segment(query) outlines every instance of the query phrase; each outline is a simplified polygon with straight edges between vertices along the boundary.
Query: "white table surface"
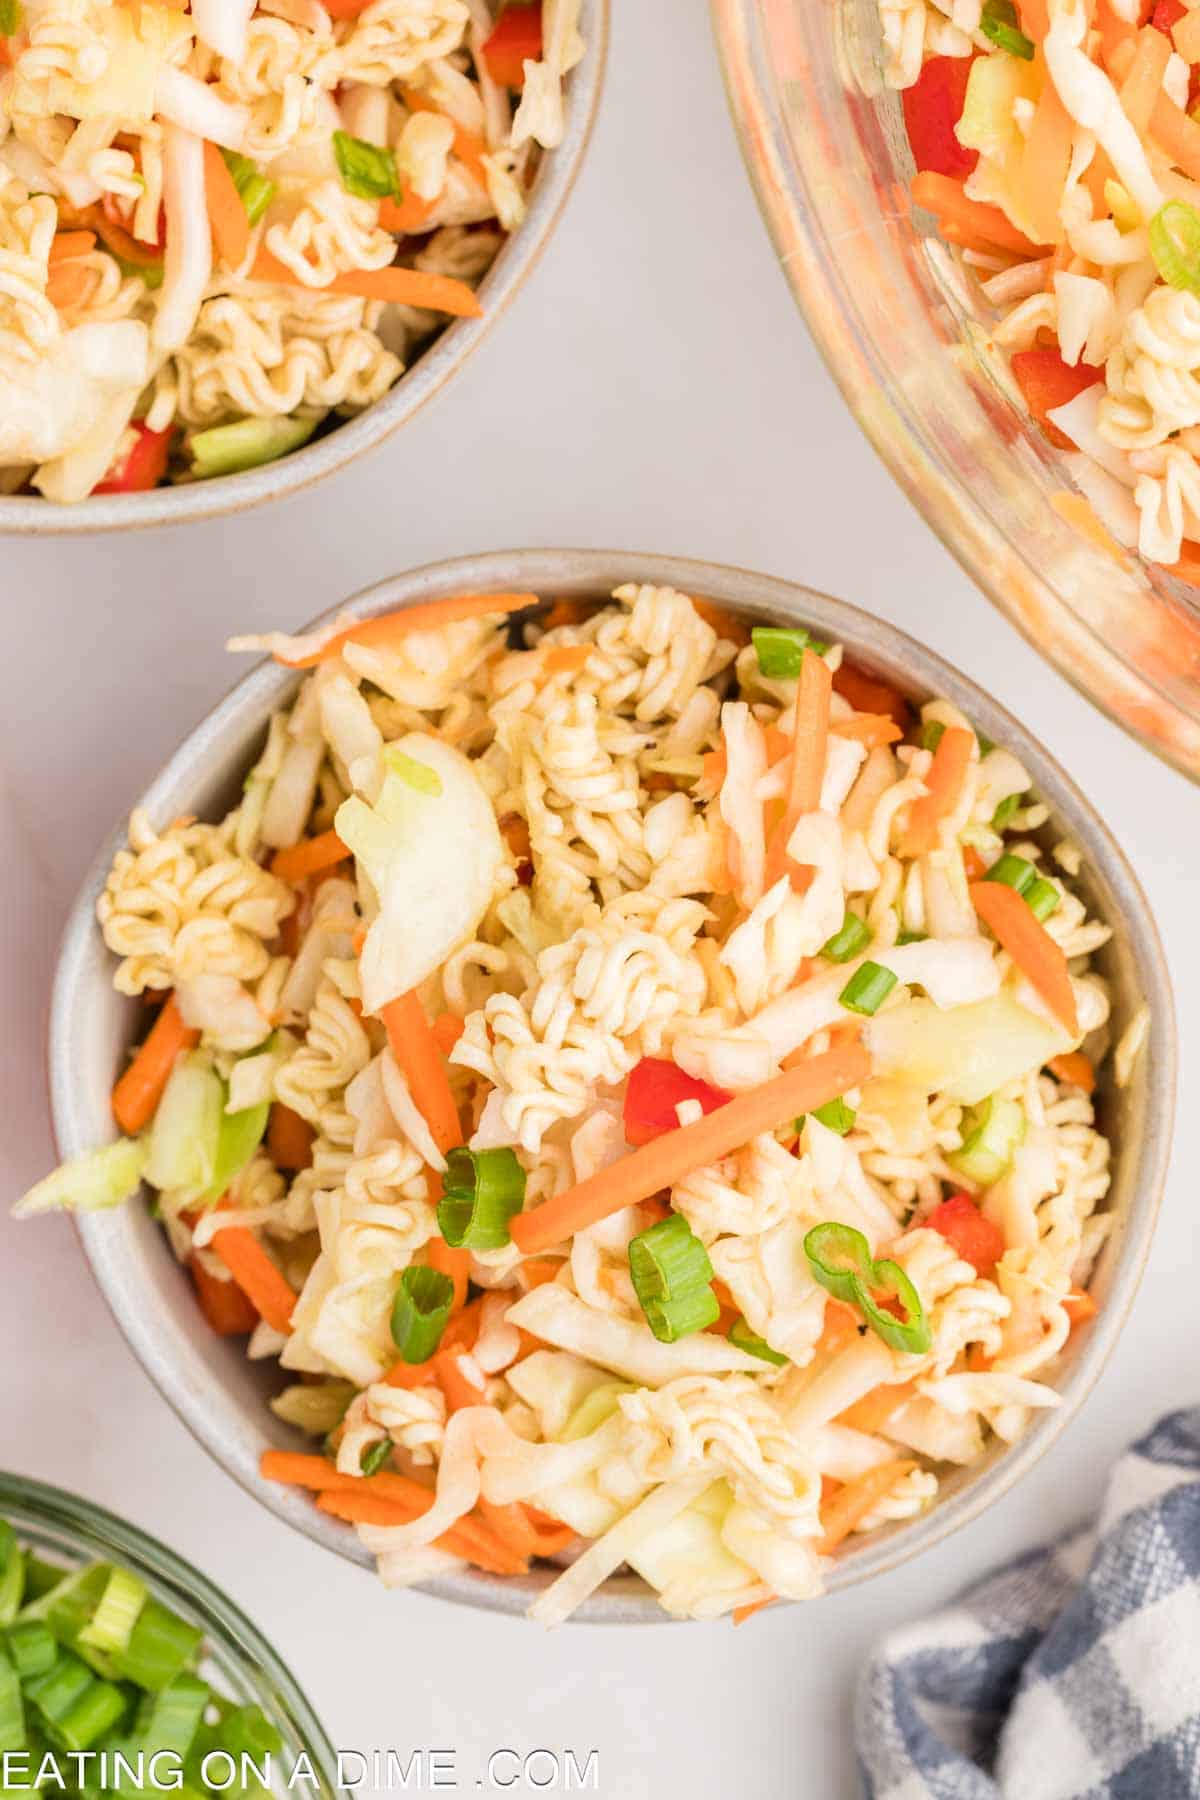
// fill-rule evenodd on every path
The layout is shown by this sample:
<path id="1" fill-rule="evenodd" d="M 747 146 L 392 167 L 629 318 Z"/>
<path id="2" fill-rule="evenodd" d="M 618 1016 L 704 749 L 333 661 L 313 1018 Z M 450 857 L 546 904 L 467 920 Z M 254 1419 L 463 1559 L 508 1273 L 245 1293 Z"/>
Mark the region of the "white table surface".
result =
<path id="1" fill-rule="evenodd" d="M 235 674 L 220 646 L 231 631 L 296 626 L 347 593 L 406 566 L 457 553 L 520 545 L 598 545 L 697 555 L 804 580 L 857 601 L 924 637 L 1022 713 L 1101 805 L 1138 868 L 1158 915 L 1184 1012 L 1183 1095 L 1200 1032 L 1187 1017 L 1199 970 L 1190 878 L 1200 873 L 1196 792 L 1095 713 L 990 609 L 894 488 L 844 408 L 796 316 L 742 171 L 701 0 L 618 6 L 607 91 L 589 161 L 559 233 L 529 285 L 454 386 L 364 464 L 273 510 L 163 533 L 5 546 L 0 903 L 3 919 L 4 1186 L 15 1196 L 52 1158 L 43 1071 L 45 1009 L 60 922 L 98 838 Z M 234 1594 L 285 1653 L 339 1746 L 455 1749 L 464 1792 L 500 1746 L 599 1752 L 600 1792 L 610 1800 L 847 1799 L 857 1792 L 849 1719 L 855 1676 L 880 1633 L 936 1605 L 995 1562 L 1075 1520 L 1098 1497 L 1110 1457 L 1160 1410 L 1194 1401 L 1196 1257 L 1190 1163 L 1200 1149 L 1200 1119 L 1184 1104 L 1166 1206 L 1145 1283 L 1118 1352 L 1065 1440 L 991 1513 L 909 1568 L 810 1608 L 771 1611 L 748 1627 L 568 1628 L 549 1638 L 524 1623 L 384 1590 L 283 1527 L 231 1483 L 177 1422 L 125 1348 L 65 1223 L 0 1224 L 0 1461 L 109 1505 L 168 1541 Z"/>

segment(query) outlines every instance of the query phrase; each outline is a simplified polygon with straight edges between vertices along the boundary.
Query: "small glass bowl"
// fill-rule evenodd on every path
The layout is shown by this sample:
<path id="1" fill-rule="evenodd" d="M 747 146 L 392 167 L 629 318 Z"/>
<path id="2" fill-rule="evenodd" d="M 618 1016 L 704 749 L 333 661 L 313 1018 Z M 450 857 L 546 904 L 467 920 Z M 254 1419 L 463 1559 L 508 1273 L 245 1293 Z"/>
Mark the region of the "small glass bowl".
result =
<path id="1" fill-rule="evenodd" d="M 160 1542 L 94 1504 L 58 1488 L 12 1473 L 0 1471 L 0 1518 L 12 1524 L 21 1545 L 69 1570 L 95 1560 L 116 1562 L 138 1576 L 155 1598 L 204 1634 L 202 1673 L 219 1693 L 240 1704 L 257 1703 L 280 1733 L 284 1744 L 275 1768 L 284 1778 L 302 1754 L 307 1756 L 317 1786 L 304 1778 L 297 1791 L 336 1800 L 344 1793 L 335 1780 L 336 1755 L 308 1700 L 280 1658 L 255 1625 L 201 1573 Z"/>
<path id="2" fill-rule="evenodd" d="M 1194 778 L 1200 778 L 1200 619 L 1195 590 L 1077 528 L 1079 502 L 1058 456 L 1031 422 L 990 334 L 995 321 L 978 288 L 936 236 L 923 236 L 908 193 L 912 167 L 898 94 L 885 88 L 877 0 L 710 0 L 728 91 L 751 179 L 786 276 L 817 343 L 859 423 L 913 503 L 986 594 L 1064 676 L 1147 746 Z"/>

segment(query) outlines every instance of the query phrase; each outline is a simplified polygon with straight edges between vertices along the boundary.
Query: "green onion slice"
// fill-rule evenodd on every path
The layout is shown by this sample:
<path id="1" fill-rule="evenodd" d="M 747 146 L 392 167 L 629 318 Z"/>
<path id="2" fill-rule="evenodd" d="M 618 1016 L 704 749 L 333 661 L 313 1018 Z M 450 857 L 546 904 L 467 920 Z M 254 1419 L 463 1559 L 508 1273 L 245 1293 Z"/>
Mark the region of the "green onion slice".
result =
<path id="1" fill-rule="evenodd" d="M 1174 288 L 1200 293 L 1200 212 L 1184 201 L 1170 199 L 1151 218 L 1148 226 L 1149 246 L 1153 260 L 1164 281 Z"/>
<path id="2" fill-rule="evenodd" d="M 741 1315 L 729 1331 L 729 1341 L 737 1348 L 775 1366 L 786 1366 L 789 1360 L 786 1356 L 772 1349 L 763 1338 L 754 1333 L 743 1316 Z"/>
<path id="3" fill-rule="evenodd" d="M 839 1003 L 849 1010 L 864 1016 L 873 1016 L 897 984 L 897 977 L 891 970 L 868 959 L 857 969 L 839 996 Z"/>
<path id="4" fill-rule="evenodd" d="M 2 1641 L 20 1677 L 24 1682 L 44 1673 L 53 1665 L 57 1655 L 57 1645 L 52 1633 L 43 1621 L 34 1621 L 14 1625 L 5 1633 Z"/>
<path id="5" fill-rule="evenodd" d="M 237 1759 L 245 1756 L 257 1762 L 282 1754 L 283 1744 L 281 1735 L 258 1704 L 247 1704 L 231 1710 L 219 1725 L 217 1735 L 220 1746 Z"/>
<path id="6" fill-rule="evenodd" d="M 959 1150 L 948 1155 L 947 1160 L 957 1171 L 983 1187 L 991 1186 L 1003 1176 L 1011 1165 L 1016 1151 L 1024 1140 L 1027 1127 L 1026 1115 L 1018 1102 L 993 1096 L 967 1113 L 963 1126 L 963 1143 Z"/>
<path id="7" fill-rule="evenodd" d="M 992 829 L 998 833 L 1003 833 L 1007 828 L 1010 822 L 1020 805 L 1020 795 L 1011 793 L 999 802 L 994 812 L 991 823 Z"/>
<path id="8" fill-rule="evenodd" d="M 851 960 L 870 944 L 872 936 L 871 930 L 860 916 L 846 909 L 842 925 L 838 932 L 823 945 L 819 953 L 825 959 L 835 963 L 843 963 Z"/>
<path id="9" fill-rule="evenodd" d="M 929 720 L 923 723 L 920 736 L 920 744 L 923 749 L 935 752 L 946 730 L 945 724 L 938 720 Z"/>
<path id="10" fill-rule="evenodd" d="M 17 1752 L 24 1748 L 26 1741 L 24 1708 L 19 1671 L 0 1646 L 0 1756 L 7 1752 Z"/>
<path id="11" fill-rule="evenodd" d="M 1057 886 L 1049 879 L 1038 877 L 1024 893 L 1025 900 L 1039 921 L 1044 921 L 1056 911 L 1061 903 L 1062 895 Z"/>
<path id="12" fill-rule="evenodd" d="M 453 1247 L 480 1250 L 502 1248 L 510 1242 L 509 1221 L 524 1206 L 526 1175 L 513 1150 L 507 1147 L 476 1151 L 463 1146 L 449 1152 L 443 1182 L 443 1197 L 437 1209 L 437 1223 L 445 1241 Z"/>
<path id="13" fill-rule="evenodd" d="M 906 928 L 901 928 L 897 935 L 896 942 L 897 947 L 902 947 L 909 944 L 927 941 L 928 934 L 920 931 L 913 931 Z"/>
<path id="14" fill-rule="evenodd" d="M 837 1299 L 860 1308 L 868 1325 L 891 1349 L 920 1355 L 931 1347 L 932 1337 L 919 1294 L 901 1267 L 892 1260 L 873 1260 L 867 1238 L 858 1230 L 835 1221 L 813 1227 L 804 1238 L 805 1253 L 815 1279 Z M 876 1296 L 899 1303 L 902 1316 L 890 1310 Z"/>
<path id="15" fill-rule="evenodd" d="M 21 1604 L 26 1584 L 26 1557 L 18 1545 L 13 1531 L 6 1521 L 0 1521 L 0 1626 L 8 1624 L 14 1619 Z"/>
<path id="16" fill-rule="evenodd" d="M 813 1110 L 812 1117 L 839 1136 L 846 1136 L 853 1127 L 857 1116 L 856 1109 L 852 1108 L 841 1098 L 837 1098 Z M 804 1122 L 804 1116 L 796 1120 L 796 1127 L 798 1131 Z"/>
<path id="17" fill-rule="evenodd" d="M 800 675 L 804 650 L 809 649 L 817 655 L 823 655 L 829 648 L 828 644 L 814 638 L 805 628 L 752 627 L 751 638 L 757 656 L 760 673 L 768 679 L 796 679 Z"/>
<path id="18" fill-rule="evenodd" d="M 721 1310 L 711 1285 L 714 1273 L 708 1254 L 681 1214 L 673 1214 L 636 1235 L 629 1244 L 629 1267 L 633 1286 L 652 1333 L 660 1341 L 669 1343 L 715 1324 Z"/>
<path id="19" fill-rule="evenodd" d="M 1036 869 L 1028 860 L 1006 851 L 988 870 L 982 879 L 995 882 L 1011 887 L 1024 897 L 1037 879 Z"/>
<path id="20" fill-rule="evenodd" d="M 103 1652 L 118 1652 L 126 1649 L 138 1616 L 147 1598 L 146 1585 L 129 1571 L 114 1566 L 93 1617 L 78 1634 L 78 1643 Z"/>
<path id="21" fill-rule="evenodd" d="M 333 134 L 334 151 L 343 187 L 351 194 L 363 198 L 383 198 L 399 194 L 400 186 L 394 156 L 390 149 L 377 146 L 337 129 Z"/>
<path id="22" fill-rule="evenodd" d="M 91 1685 L 83 1691 L 64 1715 L 57 1721 L 52 1735 L 67 1751 L 76 1753 L 84 1751 L 118 1727 L 127 1715 L 130 1704 L 126 1694 L 119 1686 L 107 1681 L 92 1680 Z"/>
<path id="23" fill-rule="evenodd" d="M 222 149 L 221 154 L 231 175 L 246 212 L 249 223 L 253 226 L 259 222 L 277 192 L 277 184 L 264 176 L 250 158 L 229 149 Z"/>
<path id="24" fill-rule="evenodd" d="M 0 0 L 0 36 L 12 36 L 21 30 L 24 22 L 24 9 L 20 0 Z"/>
<path id="25" fill-rule="evenodd" d="M 364 1477 L 373 1475 L 379 1471 L 388 1460 L 392 1447 L 391 1438 L 385 1437 L 365 1447 L 360 1455 L 360 1471 Z"/>
<path id="26" fill-rule="evenodd" d="M 980 21 L 980 28 L 983 34 L 999 48 L 1024 60 L 1032 60 L 1035 52 L 1034 42 L 1020 30 L 1016 9 L 1012 0 L 985 0 Z"/>
<path id="27" fill-rule="evenodd" d="M 65 1718 L 85 1692 L 94 1685 L 100 1685 L 92 1672 L 82 1660 L 69 1651 L 60 1651 L 53 1665 L 41 1675 L 26 1682 L 24 1690 L 26 1700 L 38 1713 L 48 1728 L 52 1728 Z"/>
<path id="28" fill-rule="evenodd" d="M 393 1302 L 391 1321 L 392 1336 L 403 1361 L 412 1364 L 423 1363 L 436 1352 L 451 1312 L 454 1298 L 454 1283 L 448 1275 L 429 1266 L 410 1266 L 402 1272 Z M 390 1441 L 385 1438 L 385 1456 L 390 1449 Z"/>
<path id="29" fill-rule="evenodd" d="M 193 1674 L 183 1672 L 158 1693 L 151 1696 L 143 1719 L 139 1721 L 138 1733 L 149 1754 L 164 1750 L 184 1760 L 192 1749 L 212 1696 L 208 1684 Z"/>
<path id="30" fill-rule="evenodd" d="M 119 1675 L 148 1691 L 157 1692 L 171 1684 L 196 1658 L 202 1639 L 202 1632 L 150 1597 L 143 1607 L 131 1634 L 127 1648 L 114 1657 Z"/>

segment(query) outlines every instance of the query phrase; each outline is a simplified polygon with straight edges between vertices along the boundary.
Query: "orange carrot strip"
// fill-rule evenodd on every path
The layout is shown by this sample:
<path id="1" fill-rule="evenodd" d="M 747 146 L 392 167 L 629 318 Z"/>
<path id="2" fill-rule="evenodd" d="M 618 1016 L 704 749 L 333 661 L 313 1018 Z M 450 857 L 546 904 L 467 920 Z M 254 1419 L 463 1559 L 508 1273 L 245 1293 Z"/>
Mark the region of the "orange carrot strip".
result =
<path id="1" fill-rule="evenodd" d="M 430 1363 L 412 1364 L 399 1361 L 391 1367 L 382 1379 L 386 1385 L 406 1390 L 436 1386 L 436 1380 Z"/>
<path id="2" fill-rule="evenodd" d="M 412 632 L 435 629 L 447 624 L 490 614 L 505 615 L 536 604 L 537 596 L 531 593 L 497 593 L 457 595 L 413 605 L 396 612 L 360 621 L 329 637 L 315 653 L 295 659 L 276 653 L 276 659 L 288 667 L 307 668 L 334 658 L 350 643 L 367 646 L 392 643 Z"/>
<path id="3" fill-rule="evenodd" d="M 458 1015 L 448 1011 L 440 1014 L 431 1022 L 430 1030 L 435 1043 L 443 1055 L 447 1057 L 461 1036 L 465 1027 L 465 1021 Z"/>
<path id="4" fill-rule="evenodd" d="M 1019 893 L 1002 883 L 985 881 L 970 884 L 969 892 L 976 911 L 1071 1036 L 1078 1036 L 1079 1028 L 1075 1002 L 1066 956 L 1061 948 L 1049 935 Z"/>
<path id="5" fill-rule="evenodd" d="M 461 1366 L 461 1358 L 465 1352 L 457 1349 L 441 1350 L 431 1359 L 437 1381 L 445 1398 L 448 1412 L 452 1413 L 466 1407 L 479 1405 L 485 1402 L 485 1392 Z"/>
<path id="6" fill-rule="evenodd" d="M 94 249 L 97 242 L 95 232 L 88 230 L 72 230 L 58 232 L 52 241 L 48 255 L 48 261 L 50 265 L 89 253 Z"/>
<path id="7" fill-rule="evenodd" d="M 877 1466 L 846 1482 L 821 1509 L 821 1521 L 824 1528 L 823 1536 L 816 1547 L 820 1555 L 831 1555 L 841 1543 L 902 1478 L 918 1466 L 916 1461 L 897 1459 Z"/>
<path id="8" fill-rule="evenodd" d="M 991 244 L 1030 257 L 1036 256 L 1039 248 L 1010 222 L 1000 208 L 966 198 L 962 180 L 925 170 L 914 177 L 911 187 L 913 203 L 974 233 Z"/>
<path id="9" fill-rule="evenodd" d="M 772 1595 L 767 1597 L 735 1608 L 731 1615 L 734 1626 L 739 1626 L 747 1621 L 759 1612 L 775 1603 L 777 1596 Z"/>
<path id="10" fill-rule="evenodd" d="M 1049 28 L 1047 0 L 1019 0 L 1018 12 L 1022 31 L 1037 44 L 1041 43 Z"/>
<path id="11" fill-rule="evenodd" d="M 438 1347 L 439 1351 L 454 1349 L 472 1351 L 477 1340 L 482 1320 L 482 1309 L 484 1296 L 480 1295 L 454 1314 L 446 1326 Z"/>
<path id="12" fill-rule="evenodd" d="M 260 246 L 250 270 L 250 279 L 306 288 L 306 292 L 346 294 L 362 298 L 412 306 L 463 317 L 482 317 L 482 309 L 475 293 L 467 284 L 454 278 L 393 265 L 382 269 L 349 271 L 336 275 L 332 281 L 317 288 L 301 283 L 290 268 Z"/>
<path id="13" fill-rule="evenodd" d="M 444 1063 L 418 994 L 413 990 L 398 997 L 383 1008 L 381 1016 L 386 1027 L 390 1049 L 409 1087 L 414 1103 L 423 1116 L 438 1149 L 444 1154 L 464 1142 L 461 1124 Z"/>
<path id="14" fill-rule="evenodd" d="M 487 188 L 487 172 L 483 159 L 487 152 L 485 141 L 451 118 L 454 130 L 453 151 L 481 188 Z M 430 112 L 450 117 L 433 99 L 417 90 L 402 87 L 401 98 L 410 112 Z"/>
<path id="15" fill-rule="evenodd" d="M 114 1086 L 111 1103 L 114 1116 L 122 1131 L 131 1136 L 141 1131 L 153 1115 L 179 1053 L 194 1046 L 199 1040 L 199 1032 L 185 1024 L 173 993 L 160 1010 L 150 1031 L 127 1068 Z"/>
<path id="16" fill-rule="evenodd" d="M 373 0 L 320 0 L 324 10 L 333 18 L 339 20 L 357 18 Z"/>
<path id="17" fill-rule="evenodd" d="M 860 1315 L 844 1303 L 831 1299 L 826 1302 L 822 1332 L 816 1348 L 819 1354 L 830 1355 L 847 1344 L 857 1335 L 862 1322 Z"/>
<path id="18" fill-rule="evenodd" d="M 548 646 L 542 653 L 542 668 L 547 675 L 576 672 L 585 665 L 594 647 L 587 644 L 578 645 L 560 645 Z"/>
<path id="19" fill-rule="evenodd" d="M 750 625 L 721 605 L 706 598 L 690 595 L 691 603 L 697 615 L 713 628 L 721 638 L 742 647 L 751 641 Z"/>
<path id="20" fill-rule="evenodd" d="M 771 886 L 788 867 L 787 843 L 798 820 L 819 807 L 828 743 L 832 674 L 827 663 L 812 650 L 803 650 L 795 703 L 795 714 L 788 771 L 788 786 L 783 817 L 773 832 L 767 861 L 766 884 Z"/>
<path id="21" fill-rule="evenodd" d="M 46 295 L 51 304 L 59 309 L 81 304 L 87 299 L 93 284 L 92 271 L 77 260 L 68 260 L 49 264 L 46 286 Z"/>
<path id="22" fill-rule="evenodd" d="M 277 1100 L 271 1106 L 266 1137 L 268 1155 L 278 1170 L 297 1172 L 311 1166 L 313 1145 L 315 1134 L 313 1127 L 297 1113 Z"/>
<path id="23" fill-rule="evenodd" d="M 507 1575 L 526 1572 L 527 1564 L 471 1518 L 459 1520 L 435 1541 L 437 1546 L 463 1558 L 489 1573 Z M 381 1499 L 371 1494 L 343 1491 L 329 1491 L 320 1494 L 316 1502 L 319 1510 L 349 1522 L 387 1526 L 409 1523 L 420 1514 L 403 1505 Z"/>
<path id="24" fill-rule="evenodd" d="M 1164 93 L 1160 92 L 1155 102 L 1149 126 L 1150 135 L 1182 172 L 1194 180 L 1200 180 L 1200 125 Z"/>
<path id="25" fill-rule="evenodd" d="M 520 1264 L 517 1273 L 525 1291 L 529 1291 L 536 1287 L 555 1280 L 564 1265 L 561 1260 L 549 1258 L 544 1259 L 530 1258 Z"/>
<path id="26" fill-rule="evenodd" d="M 510 1228 L 513 1240 L 525 1255 L 547 1249 L 630 1204 L 639 1203 L 672 1186 L 696 1168 L 718 1160 L 759 1134 L 844 1094 L 870 1076 L 870 1058 L 859 1043 L 846 1044 L 733 1099 L 695 1123 L 668 1132 L 531 1211 L 513 1218 Z"/>
<path id="27" fill-rule="evenodd" d="M 1063 1307 L 1069 1318 L 1073 1329 L 1096 1315 L 1099 1310 L 1098 1304 L 1089 1292 L 1081 1289 L 1072 1289 L 1063 1300 Z"/>
<path id="28" fill-rule="evenodd" d="M 452 1305 L 452 1313 L 456 1313 L 465 1306 L 469 1284 L 470 1254 L 469 1250 L 451 1247 L 438 1233 L 426 1244 L 426 1260 L 429 1265 L 450 1278 L 454 1284 L 454 1299 Z M 440 1197 L 440 1181 L 433 1170 L 429 1173 L 437 1183 L 437 1195 L 431 1194 L 431 1203 L 435 1203 Z"/>
<path id="29" fill-rule="evenodd" d="M 1101 58 L 1107 69 L 1112 72 L 1114 55 L 1125 45 L 1133 47 L 1137 33 L 1137 27 L 1119 15 L 1110 0 L 1098 0 L 1093 24 L 1099 33 Z"/>
<path id="30" fill-rule="evenodd" d="M 1074 125 L 1052 82 L 1047 80 L 1039 99 L 1021 157 L 1020 182 L 1023 212 L 1038 238 L 1048 243 L 1060 243 L 1064 235 L 1058 209 L 1066 183 L 1073 142 Z"/>
<path id="31" fill-rule="evenodd" d="M 250 225 L 244 204 L 218 146 L 207 139 L 203 145 L 205 196 L 214 249 L 218 258 L 229 268 L 237 268 L 246 256 L 250 242 Z"/>
<path id="32" fill-rule="evenodd" d="M 488 1501 L 481 1497 L 477 1505 L 478 1514 L 484 1527 L 519 1560 L 527 1561 L 538 1554 L 538 1534 L 531 1524 L 523 1506 L 517 1502 L 501 1505 Z"/>
<path id="33" fill-rule="evenodd" d="M 987 865 L 981 854 L 974 846 L 968 845 L 963 850 L 963 864 L 968 881 L 976 881 L 982 879 L 986 872 Z"/>
<path id="34" fill-rule="evenodd" d="M 861 742 L 868 750 L 880 746 L 886 746 L 901 739 L 904 735 L 901 729 L 889 715 L 862 713 L 854 716 L 833 721 L 829 728 L 831 734 Z"/>
<path id="35" fill-rule="evenodd" d="M 1135 52 L 1129 70 L 1121 84 L 1119 94 L 1122 109 L 1140 136 L 1146 135 L 1172 51 L 1171 42 L 1167 35 L 1148 25 L 1138 35 Z M 1055 207 L 1062 193 L 1060 188 L 1054 195 Z"/>
<path id="36" fill-rule="evenodd" d="M 410 182 L 400 202 L 388 197 L 380 201 L 379 224 L 382 229 L 399 234 L 414 234 L 420 232 L 437 204 L 437 199 L 428 200 L 418 195 Z"/>
<path id="37" fill-rule="evenodd" d="M 219 1336 L 245 1335 L 253 1331 L 259 1320 L 258 1310 L 234 1280 L 221 1280 L 209 1272 L 199 1257 L 193 1256 L 187 1261 L 200 1308 L 211 1329 Z"/>
<path id="38" fill-rule="evenodd" d="M 832 678 L 833 691 L 849 702 L 856 712 L 885 714 L 893 719 L 902 731 L 906 730 L 910 719 L 910 709 L 906 700 L 897 690 L 887 683 L 867 675 L 853 664 L 843 662 Z"/>
<path id="39" fill-rule="evenodd" d="M 578 1535 L 571 1527 L 528 1503 L 520 1503 L 537 1537 L 536 1555 L 550 1556 L 567 1547 Z"/>
<path id="40" fill-rule="evenodd" d="M 334 829 L 330 829 L 312 838 L 302 840 L 294 846 L 277 851 L 270 864 L 271 872 L 282 880 L 292 883 L 299 883 L 310 875 L 334 866 L 350 856 L 350 852 Z"/>
<path id="41" fill-rule="evenodd" d="M 868 1434 L 875 1434 L 916 1392 L 916 1382 L 881 1384 L 840 1414 L 836 1422 Z"/>
<path id="42" fill-rule="evenodd" d="M 289 1333 L 297 1295 L 249 1229 L 230 1226 L 216 1233 L 212 1241 L 212 1248 L 262 1317 L 274 1330 Z"/>
<path id="43" fill-rule="evenodd" d="M 939 821 L 954 810 L 969 767 L 974 747 L 974 734 L 962 727 L 949 727 L 942 734 L 924 779 L 928 792 L 911 804 L 904 840 L 904 854 L 912 858 L 928 853 L 937 846 Z"/>
<path id="44" fill-rule="evenodd" d="M 1047 1065 L 1051 1074 L 1063 1082 L 1078 1086 L 1087 1094 L 1094 1092 L 1096 1085 L 1096 1072 L 1090 1060 L 1082 1051 L 1072 1051 L 1052 1058 Z"/>

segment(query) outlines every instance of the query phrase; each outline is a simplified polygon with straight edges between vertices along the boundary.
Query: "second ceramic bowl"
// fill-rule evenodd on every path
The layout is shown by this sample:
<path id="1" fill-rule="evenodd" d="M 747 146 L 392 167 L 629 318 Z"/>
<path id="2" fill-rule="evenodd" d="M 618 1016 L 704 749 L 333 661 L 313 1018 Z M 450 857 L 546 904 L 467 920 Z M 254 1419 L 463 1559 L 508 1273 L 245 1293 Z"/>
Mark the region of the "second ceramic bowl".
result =
<path id="1" fill-rule="evenodd" d="M 1054 1441 L 1091 1387 L 1120 1334 L 1148 1252 L 1168 1158 L 1174 1102 L 1177 1039 L 1170 986 L 1154 921 L 1135 874 L 1099 815 L 1040 743 L 993 699 L 933 653 L 885 622 L 806 587 L 713 564 L 631 553 L 532 549 L 447 561 L 386 581 L 348 602 L 350 614 L 363 618 L 457 592 L 530 591 L 546 596 L 604 600 L 625 580 L 673 585 L 756 621 L 812 625 L 821 637 L 842 642 L 853 661 L 917 699 L 946 695 L 989 737 L 1015 751 L 1051 812 L 1050 830 L 1079 844 L 1084 864 L 1077 885 L 1090 910 L 1114 926 L 1114 938 L 1095 960 L 1112 987 L 1114 1032 L 1119 1034 L 1145 1000 L 1152 1012 L 1149 1040 L 1130 1085 L 1101 1094 L 1101 1117 L 1115 1147 L 1109 1205 L 1117 1217 L 1092 1285 L 1101 1305 L 1096 1321 L 1070 1339 L 1060 1382 L 1062 1406 L 1042 1412 L 1014 1448 L 1000 1447 L 945 1480 L 937 1507 L 923 1517 L 866 1535 L 838 1558 L 829 1586 L 838 1589 L 882 1572 L 926 1549 L 996 1501 Z M 208 1330 L 162 1230 L 136 1201 L 119 1210 L 80 1217 L 79 1232 L 93 1271 L 132 1349 L 177 1413 L 228 1473 L 284 1520 L 340 1555 L 370 1564 L 352 1529 L 318 1512 L 304 1494 L 262 1481 L 257 1465 L 267 1447 L 297 1448 L 300 1436 L 273 1416 L 265 1402 L 280 1378 Z M 123 818 L 101 846 L 67 923 L 50 1012 L 50 1072 L 55 1132 L 62 1157 L 76 1155 L 112 1137 L 109 1093 L 143 1011 L 112 988 L 112 963 L 95 922 L 95 901 L 127 829 Z M 249 673 L 184 742 L 146 792 L 137 799 L 157 825 L 186 812 L 212 818 L 234 803 L 274 710 L 286 703 L 297 677 L 267 662 Z M 429 1582 L 428 1591 L 476 1606 L 518 1613 L 551 1577 L 543 1570 L 517 1579 L 460 1571 Z M 666 1618 L 640 1580 L 613 1578 L 574 1617 L 612 1622 L 657 1622 Z"/>

